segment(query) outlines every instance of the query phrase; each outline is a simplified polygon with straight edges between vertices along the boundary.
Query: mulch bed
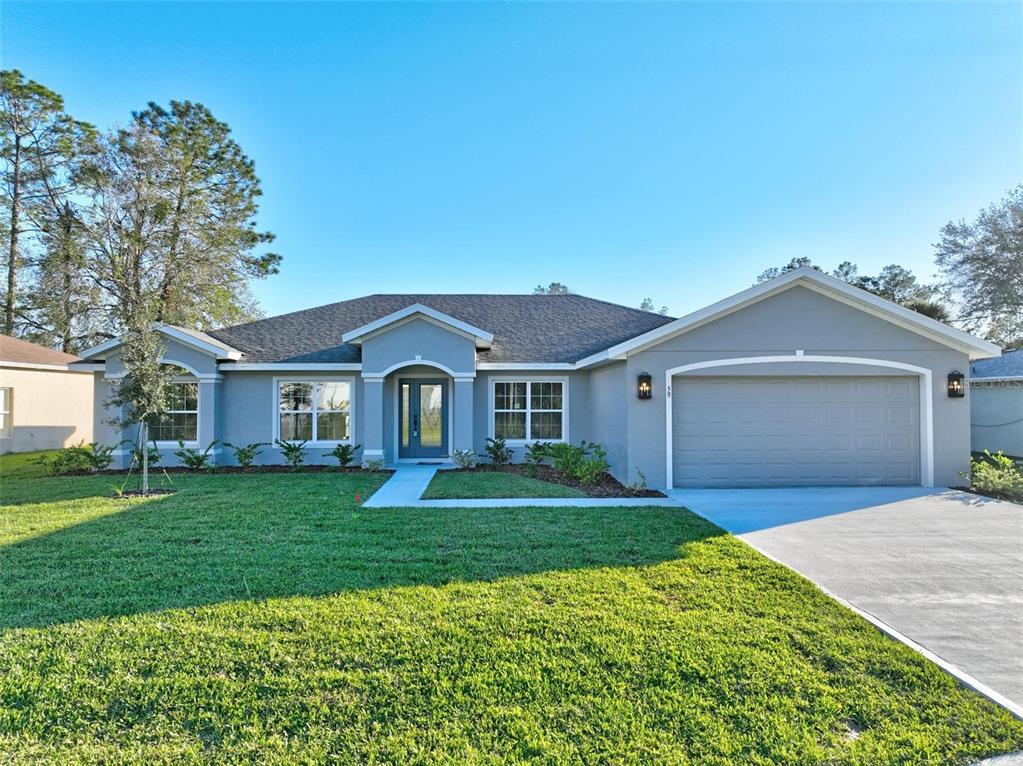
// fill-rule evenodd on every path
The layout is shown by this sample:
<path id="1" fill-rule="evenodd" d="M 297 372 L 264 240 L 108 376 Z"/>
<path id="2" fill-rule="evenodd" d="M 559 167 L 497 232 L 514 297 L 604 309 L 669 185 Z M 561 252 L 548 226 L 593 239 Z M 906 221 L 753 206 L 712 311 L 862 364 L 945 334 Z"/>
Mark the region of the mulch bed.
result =
<path id="1" fill-rule="evenodd" d="M 1005 493 L 982 491 L 972 487 L 966 486 L 958 486 L 952 488 L 954 489 L 978 496 L 1016 503 L 1017 504 L 1023 505 L 1023 496 L 1009 493 Z"/>
<path id="2" fill-rule="evenodd" d="M 127 490 L 112 497 L 117 498 L 126 498 L 147 497 L 157 495 L 166 495 L 173 494 L 178 490 L 171 488 L 151 488 L 147 493 L 143 493 L 143 490 L 137 489 Z"/>
<path id="3" fill-rule="evenodd" d="M 609 474 L 605 473 L 601 481 L 594 485 L 585 485 L 548 465 L 541 465 L 534 468 L 518 464 L 510 464 L 501 466 L 483 465 L 473 469 L 452 469 L 452 472 L 472 473 L 491 472 L 509 473 L 546 482 L 568 486 L 578 490 L 591 497 L 602 498 L 660 498 L 667 497 L 661 492 L 653 489 L 633 490 L 626 486 Z"/>

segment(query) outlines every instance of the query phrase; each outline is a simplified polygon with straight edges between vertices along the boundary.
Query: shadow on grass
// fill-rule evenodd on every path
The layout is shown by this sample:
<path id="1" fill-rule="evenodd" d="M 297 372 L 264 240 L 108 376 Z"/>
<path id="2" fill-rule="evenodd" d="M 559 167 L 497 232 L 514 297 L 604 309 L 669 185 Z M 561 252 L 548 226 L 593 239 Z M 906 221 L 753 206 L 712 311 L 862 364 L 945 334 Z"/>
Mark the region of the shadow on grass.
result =
<path id="1" fill-rule="evenodd" d="M 360 486 L 351 479 L 303 482 L 300 476 L 258 482 L 225 478 L 184 486 L 177 494 L 147 501 L 134 501 L 105 515 L 0 548 L 0 628 L 44 626 L 78 619 L 127 615 L 169 608 L 197 606 L 233 600 L 334 593 L 345 590 L 492 580 L 521 574 L 592 567 L 648 565 L 679 557 L 684 544 L 724 533 L 717 526 L 676 508 L 361 509 L 351 499 Z M 375 485 L 361 488 L 365 498 Z"/>

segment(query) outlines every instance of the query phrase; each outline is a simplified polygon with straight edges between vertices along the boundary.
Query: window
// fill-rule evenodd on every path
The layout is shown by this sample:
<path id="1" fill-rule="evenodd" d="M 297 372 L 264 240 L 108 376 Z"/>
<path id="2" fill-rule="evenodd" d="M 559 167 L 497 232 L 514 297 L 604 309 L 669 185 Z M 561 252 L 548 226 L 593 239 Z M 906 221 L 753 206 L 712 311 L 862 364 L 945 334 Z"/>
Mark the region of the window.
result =
<path id="1" fill-rule="evenodd" d="M 169 385 L 167 410 L 150 425 L 150 439 L 159 442 L 196 442 L 198 438 L 197 430 L 198 412 L 198 383 L 193 381 L 175 381 Z"/>
<path id="2" fill-rule="evenodd" d="M 4 387 L 0 389 L 0 437 L 10 437 L 12 429 L 12 395 L 13 389 L 9 387 Z"/>
<path id="3" fill-rule="evenodd" d="M 333 442 L 350 440 L 351 432 L 351 412 L 350 383 L 341 381 L 280 381 L 279 386 L 278 407 L 279 413 L 278 432 L 280 440 L 293 441 Z"/>
<path id="4" fill-rule="evenodd" d="M 509 440 L 560 440 L 564 438 L 564 381 L 496 381 L 494 385 L 494 435 Z"/>

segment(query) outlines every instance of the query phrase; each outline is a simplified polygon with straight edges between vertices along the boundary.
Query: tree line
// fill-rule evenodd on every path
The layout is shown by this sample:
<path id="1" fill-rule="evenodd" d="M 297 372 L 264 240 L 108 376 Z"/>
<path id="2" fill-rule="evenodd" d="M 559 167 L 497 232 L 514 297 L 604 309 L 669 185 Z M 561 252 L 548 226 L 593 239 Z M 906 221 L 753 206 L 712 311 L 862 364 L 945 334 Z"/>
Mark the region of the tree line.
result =
<path id="1" fill-rule="evenodd" d="M 941 275 L 936 284 L 924 284 L 908 269 L 896 264 L 887 265 L 876 275 L 861 274 L 857 265 L 846 260 L 830 272 L 805 257 L 793 258 L 785 265 L 766 269 L 756 278 L 757 285 L 798 268 L 812 268 L 940 321 L 953 324 L 1008 348 L 1023 348 L 1023 184 L 1008 192 L 1004 198 L 981 211 L 973 221 L 948 222 L 940 231 L 939 241 L 934 245 L 935 261 Z M 533 289 L 534 294 L 562 295 L 572 292 L 564 283 L 553 282 L 546 286 L 540 285 Z M 639 309 L 652 312 L 656 310 L 652 298 L 644 298 Z M 667 306 L 656 313 L 668 314 Z"/>
<path id="2" fill-rule="evenodd" d="M 252 161 L 232 137 L 230 128 L 200 103 L 172 101 L 168 108 L 152 103 L 133 114 L 125 126 L 102 130 L 67 113 L 61 95 L 13 70 L 0 71 L 0 149 L 3 206 L 0 227 L 3 243 L 0 331 L 72 353 L 106 338 L 141 330 L 155 321 L 203 329 L 248 320 L 260 313 L 249 289 L 250 280 L 277 273 L 281 256 L 267 249 L 275 237 L 257 226 L 256 218 L 261 187 Z"/>

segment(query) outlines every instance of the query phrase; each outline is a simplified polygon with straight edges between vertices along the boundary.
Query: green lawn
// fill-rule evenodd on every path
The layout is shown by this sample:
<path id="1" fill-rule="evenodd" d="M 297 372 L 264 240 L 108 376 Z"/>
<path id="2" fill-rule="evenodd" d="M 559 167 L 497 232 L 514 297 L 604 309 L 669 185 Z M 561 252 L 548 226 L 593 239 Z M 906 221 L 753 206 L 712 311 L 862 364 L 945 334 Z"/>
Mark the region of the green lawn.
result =
<path id="1" fill-rule="evenodd" d="M 48 472 L 42 463 L 42 459 L 56 454 L 57 450 L 37 451 L 0 455 L 0 488 L 3 481 L 9 479 L 25 479 L 45 476 Z"/>
<path id="2" fill-rule="evenodd" d="M 1023 724 L 957 684 L 917 654 L 885 637 L 798 577 L 698 517 L 673 508 L 361 509 L 353 496 L 369 494 L 386 476 L 326 473 L 174 476 L 179 493 L 151 500 L 109 499 L 110 478 L 3 480 L 0 511 L 0 762 L 7 764 L 380 763 L 953 764 L 1023 747 Z"/>
<path id="3" fill-rule="evenodd" d="M 488 471 L 472 472 L 438 471 L 423 495 L 423 499 L 516 498 L 569 498 L 586 497 L 585 493 L 568 486 L 534 479 L 514 474 Z"/>

